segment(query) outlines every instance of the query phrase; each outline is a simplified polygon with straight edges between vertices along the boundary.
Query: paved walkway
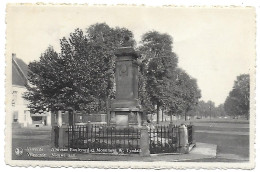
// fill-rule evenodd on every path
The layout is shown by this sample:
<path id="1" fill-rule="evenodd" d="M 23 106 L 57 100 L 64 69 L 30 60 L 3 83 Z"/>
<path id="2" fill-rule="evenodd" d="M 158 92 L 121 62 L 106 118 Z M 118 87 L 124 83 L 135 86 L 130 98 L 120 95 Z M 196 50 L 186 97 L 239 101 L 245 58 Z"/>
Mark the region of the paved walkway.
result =
<path id="1" fill-rule="evenodd" d="M 237 161 L 235 160 L 244 161 L 249 161 L 249 158 L 241 156 L 234 154 L 229 154 L 221 153 L 217 155 L 217 158 L 222 159 L 227 159 Z"/>
<path id="2" fill-rule="evenodd" d="M 249 124 L 241 124 L 231 123 L 227 125 L 225 124 L 227 123 L 196 123 L 194 124 L 196 128 L 196 126 L 201 126 L 213 128 L 227 128 L 225 129 L 233 128 L 237 129 L 238 128 L 242 128 L 247 129 L 251 128 L 249 126 Z"/>
<path id="3" fill-rule="evenodd" d="M 233 135 L 246 135 L 244 136 L 249 135 L 249 132 L 245 132 L 235 131 L 214 131 L 206 130 L 208 131 L 204 130 L 195 130 L 195 133 L 203 133 L 218 134 Z"/>

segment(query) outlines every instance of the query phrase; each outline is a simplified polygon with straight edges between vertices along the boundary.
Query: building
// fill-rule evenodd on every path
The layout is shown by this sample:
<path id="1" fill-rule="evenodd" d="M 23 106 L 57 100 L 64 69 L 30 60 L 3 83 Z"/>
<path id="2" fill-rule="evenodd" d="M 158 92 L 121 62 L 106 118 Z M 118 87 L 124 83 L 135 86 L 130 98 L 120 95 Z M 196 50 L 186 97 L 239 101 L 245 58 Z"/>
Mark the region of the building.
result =
<path id="1" fill-rule="evenodd" d="M 36 127 L 47 126 L 51 126 L 51 113 L 49 112 L 45 112 L 32 114 L 30 113 L 30 109 L 28 107 L 29 102 L 23 98 L 23 95 L 26 91 L 27 90 L 25 86 L 28 82 L 27 77 L 28 71 L 28 67 L 24 61 L 18 58 L 17 58 L 15 54 L 12 54 L 12 107 L 13 123 L 18 124 L 19 124 L 23 127 Z"/>

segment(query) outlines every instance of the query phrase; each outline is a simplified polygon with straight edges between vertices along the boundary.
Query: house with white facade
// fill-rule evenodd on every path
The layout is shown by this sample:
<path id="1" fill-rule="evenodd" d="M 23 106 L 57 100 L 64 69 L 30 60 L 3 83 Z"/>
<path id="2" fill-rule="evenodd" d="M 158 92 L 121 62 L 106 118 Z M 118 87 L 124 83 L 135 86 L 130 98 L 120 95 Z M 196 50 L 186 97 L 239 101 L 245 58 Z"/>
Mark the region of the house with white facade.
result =
<path id="1" fill-rule="evenodd" d="M 30 113 L 30 109 L 28 107 L 29 102 L 23 98 L 23 95 L 27 90 L 25 86 L 28 82 L 27 77 L 28 71 L 28 67 L 26 63 L 22 60 L 18 58 L 17 58 L 15 54 L 12 54 L 12 110 L 13 122 L 14 124 L 18 124 L 22 127 L 34 127 L 51 126 L 51 113 L 49 112 L 36 113 L 34 114 Z"/>

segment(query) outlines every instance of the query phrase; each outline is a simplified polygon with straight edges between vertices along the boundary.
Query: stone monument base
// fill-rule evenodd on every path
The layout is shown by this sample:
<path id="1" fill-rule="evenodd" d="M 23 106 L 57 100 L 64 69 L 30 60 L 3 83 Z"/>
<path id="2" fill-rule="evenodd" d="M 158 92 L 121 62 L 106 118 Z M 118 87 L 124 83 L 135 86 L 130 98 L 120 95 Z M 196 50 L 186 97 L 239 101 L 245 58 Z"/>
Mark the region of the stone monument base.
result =
<path id="1" fill-rule="evenodd" d="M 113 109 L 110 113 L 110 119 L 108 123 L 110 126 L 114 126 L 118 128 L 132 127 L 136 128 L 140 128 L 142 125 L 142 112 L 138 109 L 120 108 L 115 108 L 117 109 Z"/>

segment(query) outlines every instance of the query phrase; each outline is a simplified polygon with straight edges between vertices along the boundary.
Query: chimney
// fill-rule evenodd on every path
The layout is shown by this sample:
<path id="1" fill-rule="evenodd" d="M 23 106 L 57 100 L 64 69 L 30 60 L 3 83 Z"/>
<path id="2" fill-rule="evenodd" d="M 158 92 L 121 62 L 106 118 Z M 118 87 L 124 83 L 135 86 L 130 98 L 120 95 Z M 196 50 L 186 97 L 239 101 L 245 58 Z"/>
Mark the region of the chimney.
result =
<path id="1" fill-rule="evenodd" d="M 16 59 L 16 54 L 14 53 L 12 53 L 12 59 Z"/>

